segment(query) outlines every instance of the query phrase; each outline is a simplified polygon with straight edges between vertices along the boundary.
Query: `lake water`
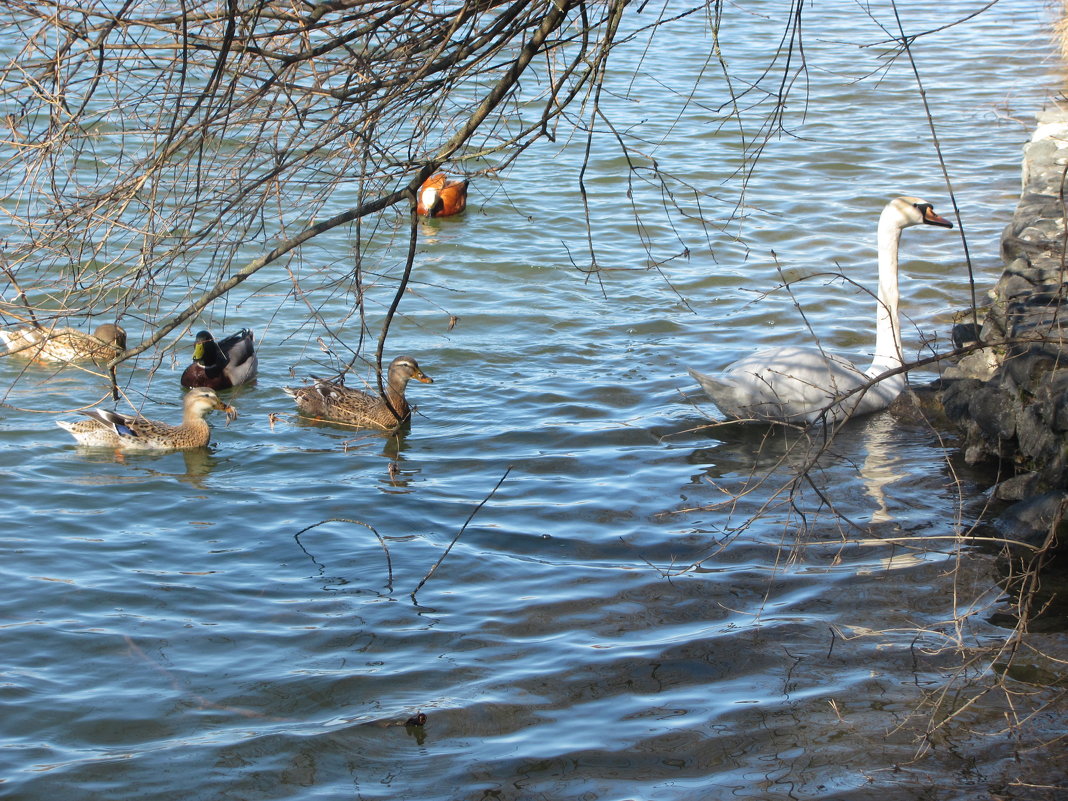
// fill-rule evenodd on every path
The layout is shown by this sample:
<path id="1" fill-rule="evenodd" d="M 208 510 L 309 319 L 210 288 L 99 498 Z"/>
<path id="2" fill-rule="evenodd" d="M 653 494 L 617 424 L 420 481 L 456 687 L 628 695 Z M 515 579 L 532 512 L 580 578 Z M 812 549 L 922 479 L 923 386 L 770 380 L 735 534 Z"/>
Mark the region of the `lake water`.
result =
<path id="1" fill-rule="evenodd" d="M 949 218 L 953 211 L 911 65 L 888 57 L 889 4 L 813 3 L 803 17 L 805 69 L 791 90 L 781 130 L 761 130 L 771 102 L 757 93 L 738 98 L 742 124 L 730 119 L 727 88 L 710 56 L 706 16 L 692 15 L 619 51 L 604 112 L 635 140 L 629 162 L 606 127 L 598 128 L 585 177 L 597 271 L 592 274 L 578 181 L 586 139 L 571 136 L 537 146 L 501 174 L 475 176 L 465 216 L 424 224 L 411 287 L 391 330 L 386 357 L 410 352 L 435 381 L 408 391 L 418 408 L 408 434 L 395 438 L 297 422 L 281 387 L 330 370 L 319 342 L 356 344 L 352 292 L 326 283 L 352 260 L 334 241 L 307 246 L 299 269 L 320 320 L 292 295 L 284 269 L 267 268 L 196 323 L 223 333 L 248 325 L 259 337 L 260 378 L 229 396 L 241 417 L 227 427 L 216 414 L 214 444 L 203 452 L 124 456 L 78 448 L 52 421 L 106 397 L 107 382 L 78 370 L 54 371 L 0 359 L 4 391 L 0 628 L 0 797 L 16 799 L 906 799 L 1043 798 L 1056 757 L 1033 745 L 1063 734 L 1063 715 L 1048 707 L 1021 729 L 1011 724 L 1049 698 L 1041 682 L 992 690 L 1009 632 L 991 619 L 1008 608 L 990 556 L 961 546 L 955 537 L 981 515 L 984 480 L 961 464 L 950 431 L 881 414 L 848 426 L 827 446 L 797 433 L 759 427 L 705 427 L 711 411 L 685 369 L 715 370 L 758 346 L 812 338 L 862 359 L 873 344 L 873 281 L 875 218 L 895 194 L 921 195 Z M 942 27 L 981 6 L 899 2 L 912 45 L 965 229 L 979 299 L 1000 273 L 998 239 L 1017 202 L 1022 148 L 1044 99 L 1062 87 L 1044 3 L 1006 0 L 956 26 Z M 958 229 L 907 230 L 901 250 L 907 352 L 946 345 L 950 324 L 972 297 Z M 790 4 L 766 1 L 724 8 L 723 53 L 739 94 L 778 45 Z M 125 390 L 146 396 L 145 415 L 173 421 L 190 335 L 119 369 Z M 368 296 L 368 324 L 375 333 L 395 285 L 386 279 Z M 402 247 L 377 253 L 374 269 L 395 279 L 404 261 Z M 153 329 L 147 313 L 122 320 L 136 343 Z M 1030 643 L 1064 657 L 1064 636 L 1052 632 Z M 648 168 L 653 158 L 676 196 L 670 208 Z M 422 711 L 425 727 L 402 725 Z"/>

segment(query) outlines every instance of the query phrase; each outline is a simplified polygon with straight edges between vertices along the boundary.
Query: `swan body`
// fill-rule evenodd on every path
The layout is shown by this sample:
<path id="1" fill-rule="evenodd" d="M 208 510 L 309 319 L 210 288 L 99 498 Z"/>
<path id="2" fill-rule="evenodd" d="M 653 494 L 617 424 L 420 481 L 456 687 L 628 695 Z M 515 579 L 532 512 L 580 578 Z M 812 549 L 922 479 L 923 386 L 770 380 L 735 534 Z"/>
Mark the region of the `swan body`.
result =
<path id="1" fill-rule="evenodd" d="M 283 387 L 283 391 L 294 399 L 301 414 L 307 417 L 334 421 L 362 428 L 373 428 L 388 430 L 395 428 L 410 416 L 410 407 L 405 397 L 405 391 L 409 380 L 413 378 L 422 383 L 433 384 L 433 379 L 423 373 L 415 359 L 408 356 L 402 356 L 394 359 L 389 366 L 385 391 L 386 399 L 324 379 L 317 379 L 310 385 L 295 388 Z"/>
<path id="2" fill-rule="evenodd" d="M 759 351 L 736 362 L 719 374 L 709 375 L 690 369 L 690 373 L 726 417 L 739 420 L 778 423 L 810 424 L 819 421 L 832 424 L 848 418 L 885 409 L 905 387 L 905 374 L 899 372 L 876 381 L 883 374 L 903 367 L 898 316 L 898 249 L 903 228 L 921 224 L 952 228 L 952 224 L 935 213 L 931 204 L 913 197 L 900 197 L 891 201 L 881 212 L 878 229 L 878 253 L 879 277 L 875 354 L 871 365 L 865 369 L 840 356 L 830 354 L 819 348 L 793 345 Z"/>
<path id="3" fill-rule="evenodd" d="M 70 327 L 57 328 L 27 327 L 19 329 L 0 331 L 0 340 L 11 353 L 40 362 L 66 362 L 91 360 L 101 362 L 109 361 L 126 348 L 126 331 L 116 324 L 109 323 L 97 327 L 91 335 Z"/>
<path id="4" fill-rule="evenodd" d="M 466 206 L 467 193 L 469 181 L 466 179 L 449 182 L 445 173 L 438 173 L 427 179 L 421 186 L 417 195 L 417 214 L 428 217 L 438 217 L 451 216 L 462 212 Z"/>
<path id="5" fill-rule="evenodd" d="M 205 387 L 217 390 L 228 389 L 250 381 L 256 377 L 258 362 L 254 349 L 254 335 L 249 329 L 245 328 L 236 333 L 217 342 L 209 331 L 199 331 L 194 344 L 193 361 L 183 372 L 180 383 L 185 387 Z"/>
<path id="6" fill-rule="evenodd" d="M 212 389 L 198 388 L 189 391 L 184 398 L 183 422 L 177 426 L 119 413 L 111 410 L 98 408 L 82 412 L 90 419 L 77 422 L 57 421 L 57 425 L 69 432 L 80 445 L 116 448 L 122 450 L 182 450 L 206 446 L 210 440 L 210 427 L 205 418 L 212 410 L 224 410 L 228 422 L 237 416 L 236 410 L 222 402 Z"/>

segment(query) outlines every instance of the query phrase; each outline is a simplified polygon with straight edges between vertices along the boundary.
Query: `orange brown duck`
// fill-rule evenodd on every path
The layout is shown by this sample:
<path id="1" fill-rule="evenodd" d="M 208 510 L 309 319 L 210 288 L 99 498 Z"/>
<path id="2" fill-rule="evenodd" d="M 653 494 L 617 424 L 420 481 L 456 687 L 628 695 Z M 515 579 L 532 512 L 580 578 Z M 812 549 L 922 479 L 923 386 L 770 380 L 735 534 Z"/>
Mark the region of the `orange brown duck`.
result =
<path id="1" fill-rule="evenodd" d="M 417 197 L 417 213 L 422 216 L 429 217 L 442 217 L 454 215 L 464 211 L 466 205 L 467 193 L 469 181 L 466 179 L 449 182 L 445 173 L 438 173 L 427 179 L 420 187 Z"/>

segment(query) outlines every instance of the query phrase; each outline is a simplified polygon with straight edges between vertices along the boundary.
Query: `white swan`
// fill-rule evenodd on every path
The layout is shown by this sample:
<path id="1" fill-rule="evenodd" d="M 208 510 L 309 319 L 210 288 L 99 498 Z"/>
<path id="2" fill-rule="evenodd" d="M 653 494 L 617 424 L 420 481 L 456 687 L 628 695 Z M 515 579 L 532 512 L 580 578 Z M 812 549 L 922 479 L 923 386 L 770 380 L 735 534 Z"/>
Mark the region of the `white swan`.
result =
<path id="1" fill-rule="evenodd" d="M 935 213 L 931 204 L 913 197 L 900 197 L 891 201 L 881 213 L 878 229 L 878 252 L 879 280 L 875 355 L 870 366 L 864 371 L 843 357 L 827 353 L 818 347 L 787 346 L 759 351 L 736 362 L 715 376 L 689 370 L 722 413 L 730 418 L 765 422 L 812 423 L 819 420 L 832 424 L 849 416 L 858 416 L 886 408 L 905 387 L 905 376 L 902 371 L 872 384 L 880 374 L 902 367 L 900 330 L 898 320 L 898 250 L 902 229 L 923 223 L 952 229 L 952 223 Z"/>

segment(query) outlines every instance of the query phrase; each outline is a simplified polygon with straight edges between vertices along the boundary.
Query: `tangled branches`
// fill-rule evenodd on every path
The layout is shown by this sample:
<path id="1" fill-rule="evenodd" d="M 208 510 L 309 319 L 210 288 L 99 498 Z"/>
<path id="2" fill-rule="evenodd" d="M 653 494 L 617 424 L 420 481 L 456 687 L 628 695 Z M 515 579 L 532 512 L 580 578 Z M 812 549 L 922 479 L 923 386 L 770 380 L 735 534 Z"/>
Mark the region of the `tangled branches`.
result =
<path id="1" fill-rule="evenodd" d="M 596 88 L 616 36 L 625 2 L 400 2 L 345 0 L 324 3 L 218 0 L 174 4 L 147 2 L 62 4 L 15 1 L 1 11 L 0 26 L 20 48 L 0 69 L 9 269 L 32 294 L 2 306 L 9 317 L 23 320 L 32 309 L 43 323 L 65 317 L 141 317 L 153 333 L 119 359 L 145 351 L 248 277 L 337 227 L 354 222 L 357 243 L 396 228 L 396 216 L 367 217 L 412 200 L 415 187 L 447 161 L 468 173 L 500 169 L 538 137 L 550 137 L 570 104 Z M 363 280 L 360 245 L 354 261 L 328 280 Z"/>

